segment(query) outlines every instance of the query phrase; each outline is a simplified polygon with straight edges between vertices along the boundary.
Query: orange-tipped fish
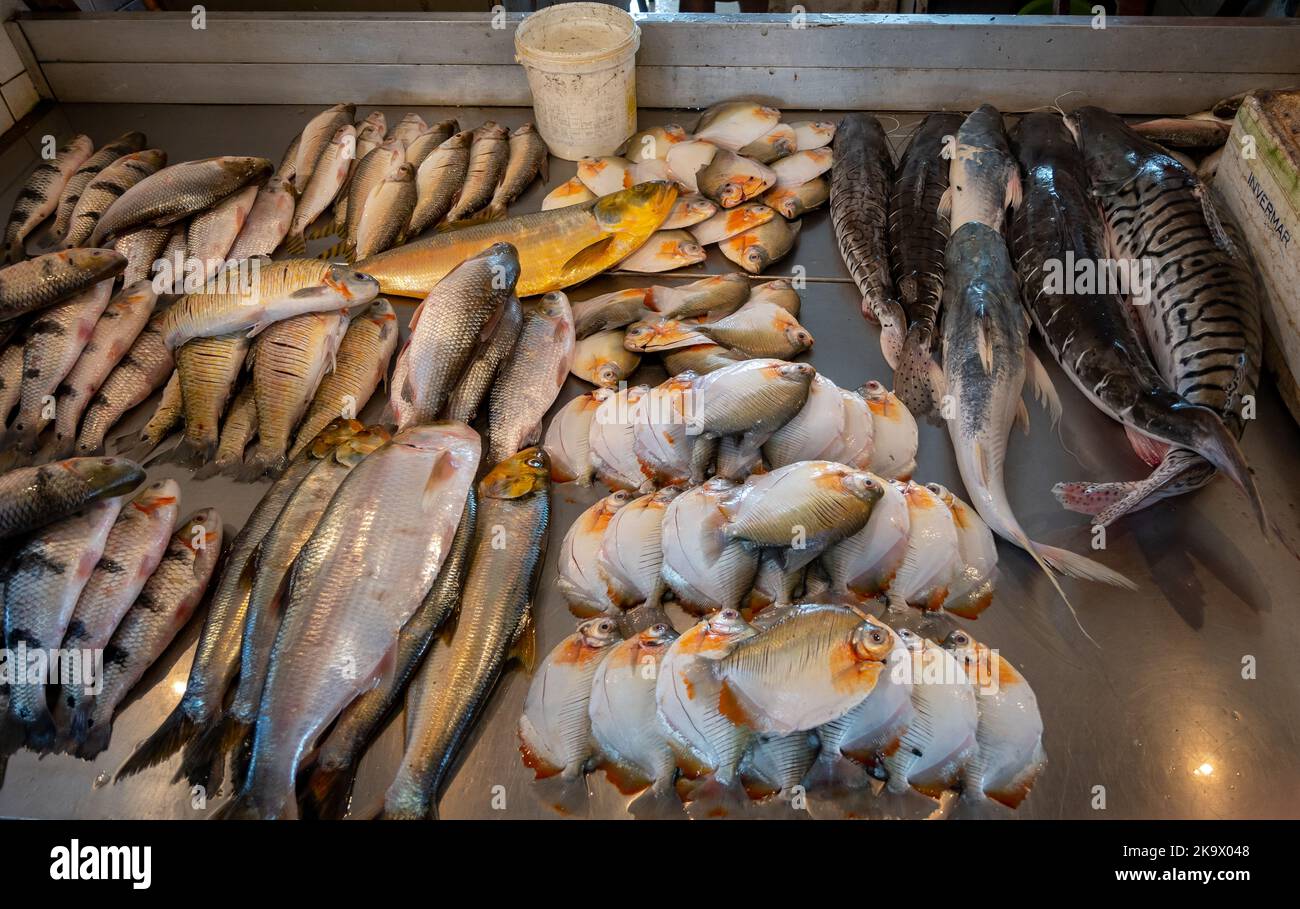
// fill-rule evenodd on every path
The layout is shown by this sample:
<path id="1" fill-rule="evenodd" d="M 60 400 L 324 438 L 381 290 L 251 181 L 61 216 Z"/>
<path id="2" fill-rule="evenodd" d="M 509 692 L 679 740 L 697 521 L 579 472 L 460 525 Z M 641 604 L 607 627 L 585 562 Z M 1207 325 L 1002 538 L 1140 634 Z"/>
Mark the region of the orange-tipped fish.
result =
<path id="1" fill-rule="evenodd" d="M 522 269 L 515 293 L 521 297 L 547 293 L 577 284 L 616 264 L 644 244 L 670 213 L 677 198 L 678 188 L 667 182 L 647 182 L 590 202 L 441 232 L 357 262 L 357 268 L 379 280 L 383 294 L 422 297 L 459 263 L 498 242 L 508 242 L 517 248 Z"/>

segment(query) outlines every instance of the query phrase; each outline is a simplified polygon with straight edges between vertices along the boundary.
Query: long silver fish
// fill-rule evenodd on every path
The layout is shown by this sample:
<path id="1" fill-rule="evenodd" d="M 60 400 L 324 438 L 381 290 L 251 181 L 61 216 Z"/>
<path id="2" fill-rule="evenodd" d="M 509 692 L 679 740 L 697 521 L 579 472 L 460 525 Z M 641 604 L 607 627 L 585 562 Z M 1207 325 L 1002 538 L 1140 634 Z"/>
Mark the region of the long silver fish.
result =
<path id="1" fill-rule="evenodd" d="M 186 227 L 187 263 L 196 268 L 205 285 L 227 262 L 227 256 L 247 219 L 259 192 L 259 188 L 255 186 L 246 186 L 190 219 Z"/>
<path id="2" fill-rule="evenodd" d="M 1028 354 L 1028 325 L 1005 242 L 999 230 L 974 220 L 954 231 L 946 250 L 946 280 L 943 302 L 943 358 L 946 393 L 955 403 L 947 423 L 959 469 L 971 503 L 993 532 L 1030 553 L 1068 604 L 1053 571 L 1134 589 L 1131 581 L 1099 563 L 1072 552 L 1032 541 L 1021 527 L 1007 499 L 1003 473 L 1008 437 L 1014 421 L 1029 421 L 1022 398 Z"/>
<path id="3" fill-rule="evenodd" d="M 306 250 L 305 232 L 332 204 L 346 182 L 355 160 L 356 129 L 350 122 L 339 127 L 328 145 L 319 157 L 310 179 L 300 193 L 294 215 L 284 242 L 284 250 L 291 255 L 302 255 Z"/>
<path id="4" fill-rule="evenodd" d="M 402 242 L 417 199 L 413 165 L 404 162 L 392 170 L 370 190 L 358 227 L 355 251 L 356 258 L 366 257 L 384 251 Z"/>
<path id="5" fill-rule="evenodd" d="M 123 156 L 138 152 L 144 147 L 146 136 L 142 133 L 133 131 L 96 150 L 72 176 L 68 181 L 60 197 L 54 223 L 50 234 L 57 239 L 64 238 L 68 231 L 80 199 L 90 184 L 107 168 Z M 64 248 L 81 244 L 66 243 Z"/>
<path id="6" fill-rule="evenodd" d="M 295 208 L 295 201 L 289 180 L 278 176 L 272 178 L 258 190 L 256 197 L 240 231 L 226 255 L 231 263 L 246 258 L 271 255 L 279 246 L 288 232 Z"/>
<path id="7" fill-rule="evenodd" d="M 841 256 L 862 296 L 862 312 L 881 327 L 881 350 L 891 368 L 897 368 L 906 331 L 906 315 L 896 297 L 889 265 L 888 215 L 894 172 L 888 139 L 876 118 L 868 114 L 850 114 L 841 121 L 834 138 L 830 196 L 831 219 Z"/>
<path id="8" fill-rule="evenodd" d="M 18 262 L 25 258 L 24 242 L 34 229 L 55 212 L 61 195 L 70 179 L 95 151 L 92 140 L 84 135 L 77 135 L 58 149 L 53 160 L 42 160 L 29 176 L 23 188 L 16 197 L 6 227 L 4 241 L 9 262 Z"/>
<path id="9" fill-rule="evenodd" d="M 447 400 L 445 418 L 470 423 L 475 420 L 482 404 L 504 364 L 514 351 L 523 325 L 523 311 L 518 299 L 512 295 L 506 301 L 501 310 L 501 315 L 491 336 L 469 363 L 456 386 Z"/>
<path id="10" fill-rule="evenodd" d="M 136 183 L 114 202 L 97 222 L 89 240 L 91 247 L 133 229 L 146 226 L 162 227 L 173 224 L 210 207 L 248 184 L 264 182 L 271 173 L 272 164 L 268 159 L 252 157 L 218 157 L 180 163 L 166 167 Z"/>
<path id="11" fill-rule="evenodd" d="M 216 580 L 183 697 L 155 732 L 135 748 L 131 756 L 118 772 L 118 778 L 124 778 L 161 763 L 195 737 L 219 724 L 226 694 L 239 670 L 241 649 L 259 545 L 300 483 L 315 465 L 314 460 L 304 457 L 295 462 L 267 491 L 235 538 L 223 563 L 220 577 Z"/>
<path id="12" fill-rule="evenodd" d="M 43 529 L 16 549 L 2 576 L 5 638 L 5 646 L 11 654 L 40 651 L 48 653 L 60 646 L 79 597 L 100 558 L 109 533 L 123 503 L 119 497 L 98 502 L 82 513 L 65 519 Z M 25 676 L 9 685 L 9 711 L 0 734 L 0 752 L 11 753 L 19 743 L 37 751 L 46 751 L 54 744 L 56 728 L 47 701 L 47 687 L 55 678 L 35 679 Z M 46 666 L 63 668 L 53 660 Z"/>
<path id="13" fill-rule="evenodd" d="M 510 133 L 508 161 L 500 181 L 493 194 L 484 216 L 490 219 L 503 218 L 507 213 L 507 206 L 525 191 L 540 173 L 543 182 L 548 181 L 548 148 L 533 124 L 529 123 Z"/>
<path id="14" fill-rule="evenodd" d="M 372 189 L 384 180 L 385 176 L 403 162 L 403 147 L 398 139 L 390 137 L 359 161 L 353 174 L 348 191 L 347 209 L 345 214 L 343 251 L 350 252 L 355 249 L 360 230 L 361 220 Z"/>
<path id="15" fill-rule="evenodd" d="M 1262 353 L 1261 305 L 1246 248 L 1233 224 L 1217 209 L 1200 180 L 1158 146 L 1132 132 L 1118 117 L 1097 108 L 1082 108 L 1065 121 L 1079 143 L 1095 195 L 1100 199 L 1115 257 L 1140 265 L 1151 277 L 1147 304 L 1135 306 L 1157 368 L 1166 381 L 1190 403 L 1215 410 L 1231 433 L 1239 438 L 1245 426 L 1241 408 L 1257 388 Z M 1266 534 L 1269 527 L 1258 491 L 1243 462 L 1208 446 L 1191 450 L 1175 444 L 1149 478 L 1136 483 L 1060 484 L 1052 491 L 1065 506 L 1094 515 L 1097 523 L 1105 524 L 1130 511 L 1203 486 L 1211 479 L 1217 466 L 1245 491 Z"/>
<path id="16" fill-rule="evenodd" d="M 459 603 L 461 587 L 465 580 L 475 533 L 476 501 L 471 493 L 446 559 L 436 581 L 416 612 L 401 630 L 397 642 L 393 671 L 374 688 L 363 694 L 344 711 L 321 747 L 316 767 L 307 784 L 307 801 L 316 815 L 339 816 L 356 767 L 366 748 L 378 733 L 384 720 L 390 716 L 431 647 L 435 638 L 450 622 Z"/>
<path id="17" fill-rule="evenodd" d="M 76 753 L 80 758 L 93 759 L 110 745 L 113 718 L 117 708 L 150 666 L 156 662 L 193 615 L 203 597 L 221 552 L 223 528 L 220 516 L 215 509 L 207 508 L 197 512 L 181 524 L 169 543 L 159 567 L 149 579 L 132 608 L 122 620 L 105 650 L 103 687 L 90 705 L 89 715 L 72 721 L 74 732 L 84 726 L 88 730 Z"/>
<path id="18" fill-rule="evenodd" d="M 417 698 L 405 755 L 385 797 L 384 817 L 396 819 L 421 819 L 436 813 L 437 792 L 457 753 L 482 710 L 510 654 L 517 651 L 530 669 L 534 635 L 530 607 L 543 558 L 550 514 L 548 457 L 538 448 L 521 451 L 493 468 L 479 485 L 479 509 L 476 534 L 451 651 L 435 683 L 426 666 L 411 683 Z M 504 532 L 505 546 L 495 542 Z"/>
<path id="19" fill-rule="evenodd" d="M 944 158 L 945 138 L 956 135 L 964 119 L 960 114 L 940 112 L 926 117 L 911 138 L 897 169 L 889 211 L 889 237 L 894 286 L 908 323 L 894 380 L 894 391 L 913 414 L 923 418 L 938 409 L 937 389 L 941 386 L 941 371 L 933 356 L 938 339 L 938 321 L 944 281 L 943 259 L 949 231 L 947 214 L 940 211 L 940 202 L 949 185 L 950 163 Z"/>
<path id="20" fill-rule="evenodd" d="M 963 122 L 946 153 L 950 160 L 949 184 L 940 207 L 949 214 L 949 232 L 953 234 L 966 223 L 977 222 L 1001 232 L 1005 226 L 1007 209 L 1020 203 L 1020 181 L 1018 164 L 1011 154 L 1001 114 L 992 105 L 984 104 L 971 113 Z"/>
<path id="21" fill-rule="evenodd" d="M 377 427 L 364 428 L 354 420 L 337 419 L 328 424 L 303 451 L 289 472 L 301 477 L 287 488 L 289 495 L 258 545 L 241 646 L 238 684 L 226 720 L 236 728 L 222 734 L 226 744 L 242 740 L 254 724 L 282 610 L 287 580 L 294 560 L 315 529 L 334 493 L 361 459 L 389 440 L 389 432 Z"/>
<path id="22" fill-rule="evenodd" d="M 412 427 L 366 458 L 345 480 L 298 558 L 288 592 L 284 618 L 273 652 L 257 723 L 248 775 L 242 791 L 220 812 L 223 817 L 295 817 L 295 775 L 310 745 L 339 713 L 382 674 L 402 627 L 416 611 L 441 569 L 462 514 L 479 458 L 478 435 L 462 424 L 448 423 Z M 506 547 L 523 559 L 531 546 Z"/>
<path id="23" fill-rule="evenodd" d="M 138 464 L 121 458 L 73 458 L 45 465 L 19 468 L 0 474 L 0 539 L 10 539 L 28 533 L 73 514 L 100 500 L 130 494 L 144 479 L 144 473 Z"/>
<path id="24" fill-rule="evenodd" d="M 112 249 L 126 258 L 126 266 L 123 277 L 123 282 L 128 285 L 150 278 L 154 275 L 154 265 L 162 256 L 163 251 L 174 229 L 167 227 L 143 227 L 125 232 L 113 240 Z"/>
<path id="25" fill-rule="evenodd" d="M 166 165 L 167 153 L 157 149 L 148 149 L 127 154 L 115 160 L 85 186 L 71 211 L 66 233 L 63 237 L 62 248 L 70 248 L 84 245 L 100 218 L 123 193 L 145 178 L 155 173 Z"/>

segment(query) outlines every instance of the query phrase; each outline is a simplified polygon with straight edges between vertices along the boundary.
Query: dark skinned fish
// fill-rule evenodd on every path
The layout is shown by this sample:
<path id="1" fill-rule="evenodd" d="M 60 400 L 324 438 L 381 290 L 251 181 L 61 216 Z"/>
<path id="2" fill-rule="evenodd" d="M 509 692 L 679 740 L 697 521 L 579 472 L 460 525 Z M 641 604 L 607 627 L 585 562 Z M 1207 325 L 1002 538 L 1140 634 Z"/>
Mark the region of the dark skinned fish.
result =
<path id="1" fill-rule="evenodd" d="M 115 277 L 125 269 L 127 260 L 123 255 L 108 249 L 79 248 L 40 256 L 0 270 L 0 323 L 46 308 L 63 301 L 106 279 Z"/>
<path id="2" fill-rule="evenodd" d="M 938 405 L 936 391 L 942 384 L 942 373 L 933 356 L 938 340 L 937 326 L 944 279 L 944 252 L 949 231 L 947 215 L 939 211 L 941 199 L 948 186 L 950 166 L 943 156 L 945 137 L 955 136 L 964 118 L 957 113 L 937 113 L 927 116 L 912 137 L 900 163 L 894 184 L 889 217 L 889 232 L 894 284 L 907 320 L 907 329 L 894 379 L 894 391 L 915 416 L 933 415 Z"/>
<path id="3" fill-rule="evenodd" d="M 107 432 L 123 415 L 143 401 L 170 378 L 174 369 L 173 354 L 162 340 L 160 315 L 155 315 L 136 339 L 130 348 L 91 398 L 81 425 L 75 451 L 80 455 L 90 455 L 102 450 Z"/>
<path id="4" fill-rule="evenodd" d="M 1023 198 L 1014 215 L 1011 236 L 1025 304 L 1057 362 L 1085 396 L 1113 419 L 1138 433 L 1199 454 L 1246 488 L 1254 484 L 1235 438 L 1215 411 L 1189 402 L 1166 382 L 1151 359 L 1127 306 L 1116 292 L 1074 293 L 1057 291 L 1048 279 L 1049 262 L 1059 268 L 1069 254 L 1077 261 L 1102 262 L 1107 256 L 1104 225 L 1091 195 L 1083 158 L 1060 116 L 1030 112 L 1019 123 L 1014 141 L 1022 169 Z"/>
<path id="5" fill-rule="evenodd" d="M 0 475 L 0 539 L 8 539 L 34 530 L 72 514 L 99 500 L 127 494 L 143 482 L 144 473 L 138 464 L 121 458 L 74 458 L 40 466 L 19 468 Z"/>
<path id="6" fill-rule="evenodd" d="M 81 192 L 69 216 L 67 229 L 61 248 L 71 248 L 84 245 L 98 221 L 113 203 L 130 188 L 166 165 L 167 154 L 156 148 L 127 154 L 117 158 L 89 182 Z"/>
<path id="7" fill-rule="evenodd" d="M 830 196 L 831 219 L 840 253 L 863 298 L 862 312 L 881 327 L 881 349 L 891 368 L 897 368 L 905 336 L 906 316 L 896 297 L 889 267 L 888 213 L 894 172 L 887 136 L 876 118 L 868 114 L 850 114 L 841 121 L 834 138 Z"/>
<path id="8" fill-rule="evenodd" d="M 1154 279 L 1147 305 L 1136 306 L 1154 361 L 1163 378 L 1190 403 L 1214 409 L 1232 434 L 1239 436 L 1245 427 L 1241 409 L 1257 388 L 1262 354 L 1261 304 L 1246 249 L 1234 227 L 1217 211 L 1201 181 L 1157 145 L 1135 134 L 1117 116 L 1090 106 L 1074 112 L 1065 120 L 1080 146 L 1094 192 L 1101 203 L 1115 257 L 1149 265 Z M 1059 485 L 1052 491 L 1069 508 L 1094 515 L 1095 522 L 1105 524 L 1130 511 L 1205 485 L 1220 464 L 1181 447 L 1171 449 L 1149 479 L 1135 483 Z M 1268 525 L 1259 492 L 1241 464 L 1232 465 L 1221 455 L 1222 469 L 1245 491 L 1266 534 Z"/>
<path id="9" fill-rule="evenodd" d="M 53 160 L 42 160 L 29 176 L 26 183 L 15 199 L 5 231 L 5 245 L 9 262 L 18 262 L 25 257 L 24 240 L 57 209 L 60 197 L 71 178 L 94 152 L 93 142 L 86 135 L 77 135 L 58 149 Z M 5 317 L 0 310 L 0 318 Z"/>

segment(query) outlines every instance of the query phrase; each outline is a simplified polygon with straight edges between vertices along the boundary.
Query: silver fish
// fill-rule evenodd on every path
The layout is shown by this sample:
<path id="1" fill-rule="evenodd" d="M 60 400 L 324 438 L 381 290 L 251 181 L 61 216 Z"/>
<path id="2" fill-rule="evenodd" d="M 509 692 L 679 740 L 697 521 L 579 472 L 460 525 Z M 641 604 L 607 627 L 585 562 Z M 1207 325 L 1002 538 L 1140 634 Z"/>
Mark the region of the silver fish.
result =
<path id="1" fill-rule="evenodd" d="M 540 439 L 542 418 L 552 405 L 572 368 L 575 342 L 572 314 L 566 294 L 553 291 L 525 308 L 524 320 L 514 352 L 504 363 L 493 384 L 489 397 L 489 461 L 497 463 Z"/>

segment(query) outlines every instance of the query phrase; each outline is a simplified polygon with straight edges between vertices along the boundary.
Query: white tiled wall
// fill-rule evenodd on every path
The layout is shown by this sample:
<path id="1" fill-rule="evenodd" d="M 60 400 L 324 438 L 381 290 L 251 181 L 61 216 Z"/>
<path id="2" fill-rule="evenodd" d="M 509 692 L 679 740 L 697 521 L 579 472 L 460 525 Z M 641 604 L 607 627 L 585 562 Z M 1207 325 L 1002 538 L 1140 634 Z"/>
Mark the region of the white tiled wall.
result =
<path id="1" fill-rule="evenodd" d="M 7 130 L 35 107 L 39 99 L 30 77 L 25 71 L 22 63 L 9 38 L 7 32 L 0 28 L 0 97 L 4 101 L 0 106 L 0 133 Z M 0 21 L 7 19 L 16 11 L 26 9 L 25 4 L 19 0 L 0 0 Z"/>

